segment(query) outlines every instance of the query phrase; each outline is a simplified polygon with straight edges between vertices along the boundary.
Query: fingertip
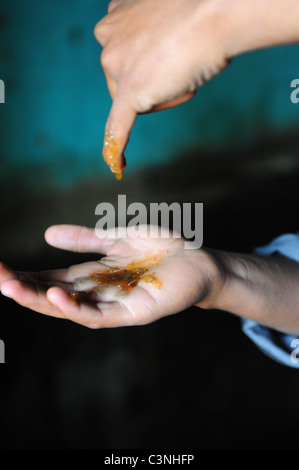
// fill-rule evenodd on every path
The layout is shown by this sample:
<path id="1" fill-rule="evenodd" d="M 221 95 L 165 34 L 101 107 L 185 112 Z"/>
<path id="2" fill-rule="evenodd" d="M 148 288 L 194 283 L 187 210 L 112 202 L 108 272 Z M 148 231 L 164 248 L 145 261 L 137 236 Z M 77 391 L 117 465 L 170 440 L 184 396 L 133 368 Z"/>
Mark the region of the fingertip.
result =
<path id="1" fill-rule="evenodd" d="M 137 115 L 136 111 L 129 101 L 125 93 L 121 93 L 118 87 L 107 121 L 105 131 L 104 143 L 102 152 L 104 160 L 107 164 L 112 172 L 115 174 L 117 179 L 121 179 L 121 176 L 126 166 L 126 161 L 124 156 L 124 152 L 129 140 L 130 133 L 135 122 Z"/>
<path id="2" fill-rule="evenodd" d="M 1 292 L 4 296 L 9 298 L 16 299 L 20 298 L 20 292 L 22 288 L 22 282 L 16 279 L 7 279 L 1 283 Z"/>
<path id="3" fill-rule="evenodd" d="M 9 298 L 12 298 L 11 288 L 10 290 L 8 283 L 3 283 L 1 284 L 1 288 L 0 290 L 2 295 Z"/>
<path id="4" fill-rule="evenodd" d="M 74 298 L 68 293 L 61 288 L 59 287 L 52 287 L 50 288 L 49 288 L 46 294 L 48 301 L 56 307 L 61 311 L 62 311 L 69 308 L 70 307 L 78 307 L 78 304 Z"/>
<path id="5" fill-rule="evenodd" d="M 81 325 L 92 329 L 96 329 L 100 328 L 101 324 L 102 318 L 101 312 L 95 310 L 95 308 L 83 303 L 81 304 L 76 301 L 75 297 L 73 297 L 67 292 L 62 289 L 55 287 L 48 289 L 47 295 L 48 301 L 52 303 L 58 310 L 62 316 L 66 319 L 74 322 Z"/>
<path id="6" fill-rule="evenodd" d="M 47 300 L 52 304 L 57 307 L 56 295 L 57 287 L 52 287 L 48 289 L 46 293 Z"/>
<path id="7" fill-rule="evenodd" d="M 55 236 L 57 229 L 60 226 L 56 225 L 54 225 L 47 228 L 44 234 L 44 237 L 47 243 L 51 244 L 55 238 Z"/>
<path id="8" fill-rule="evenodd" d="M 77 233 L 81 231 L 82 226 L 70 225 L 61 224 L 59 225 L 54 225 L 49 227 L 45 232 L 44 237 L 47 243 L 52 246 L 56 248 L 64 249 L 68 250 L 70 243 L 72 243 L 74 237 Z"/>

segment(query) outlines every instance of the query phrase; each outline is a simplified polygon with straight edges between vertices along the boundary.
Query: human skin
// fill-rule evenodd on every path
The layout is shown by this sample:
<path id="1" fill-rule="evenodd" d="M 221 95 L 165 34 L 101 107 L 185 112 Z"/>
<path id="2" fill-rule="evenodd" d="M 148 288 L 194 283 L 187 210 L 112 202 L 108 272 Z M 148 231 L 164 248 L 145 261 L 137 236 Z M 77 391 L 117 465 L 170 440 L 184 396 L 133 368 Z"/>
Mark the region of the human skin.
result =
<path id="1" fill-rule="evenodd" d="M 240 254 L 207 249 L 186 250 L 182 240 L 124 239 L 97 238 L 94 229 L 71 226 L 53 226 L 46 233 L 46 239 L 50 245 L 62 249 L 103 254 L 106 259 L 60 270 L 48 271 L 41 273 L 20 273 L 0 264 L 0 287 L 2 294 L 12 298 L 21 305 L 44 314 L 68 319 L 91 328 L 98 328 L 146 324 L 194 305 L 204 309 L 219 309 L 247 318 L 286 333 L 299 334 L 299 264 L 283 257 L 268 257 Z M 97 25 L 95 33 L 103 48 L 102 61 L 113 103 L 105 130 L 120 139 L 118 160 L 121 169 L 122 155 L 137 114 L 161 109 L 178 104 L 193 96 L 197 88 L 225 67 L 228 60 L 241 53 L 259 48 L 298 42 L 299 1 L 295 0 L 114 0 L 109 7 L 110 13 Z M 161 289 L 141 281 L 127 296 L 118 297 L 109 288 L 89 303 L 75 303 L 67 292 L 77 287 L 77 279 L 90 273 L 96 266 L 102 268 L 116 264 L 124 266 L 129 262 L 149 253 L 168 252 L 163 261 L 155 270 L 162 283 Z"/>
<path id="2" fill-rule="evenodd" d="M 109 5 L 107 15 L 95 26 L 95 36 L 103 48 L 101 56 L 101 60 L 107 83 L 113 102 L 106 125 L 103 152 L 104 158 L 113 172 L 121 174 L 125 167 L 124 151 L 132 128 L 138 114 L 160 110 L 175 106 L 193 97 L 197 89 L 225 68 L 234 57 L 245 52 L 261 48 L 298 42 L 299 38 L 299 2 L 295 0 L 113 0 Z M 115 138 L 117 143 L 110 152 L 109 139 Z M 113 153 L 113 166 L 108 162 L 112 157 L 109 153 Z"/>
<path id="3" fill-rule="evenodd" d="M 155 238 L 149 237 L 145 227 L 141 227 L 140 237 L 136 238 L 128 236 L 120 238 L 104 230 L 100 236 L 94 229 L 77 226 L 62 225 L 50 227 L 44 236 L 50 245 L 60 249 L 88 253 L 97 253 L 103 256 L 99 261 L 93 261 L 63 269 L 31 273 L 17 272 L 0 263 L 0 288 L 3 295 L 11 298 L 21 305 L 37 312 L 59 318 L 67 319 L 90 328 L 107 328 L 148 324 L 166 316 L 180 312 L 194 305 L 203 309 L 217 309 L 255 320 L 260 323 L 286 333 L 299 334 L 299 264 L 283 257 L 271 257 L 239 254 L 207 249 L 188 249 L 182 238 Z M 161 263 L 152 269 L 162 286 L 142 281 L 130 291 L 123 293 L 120 287 L 107 286 L 88 298 L 92 282 L 86 286 L 79 283 L 80 279 L 85 279 L 94 271 L 107 271 L 109 267 L 126 266 L 132 261 L 162 254 Z M 87 294 L 87 298 L 82 302 L 76 302 L 70 294 L 74 289 Z"/>

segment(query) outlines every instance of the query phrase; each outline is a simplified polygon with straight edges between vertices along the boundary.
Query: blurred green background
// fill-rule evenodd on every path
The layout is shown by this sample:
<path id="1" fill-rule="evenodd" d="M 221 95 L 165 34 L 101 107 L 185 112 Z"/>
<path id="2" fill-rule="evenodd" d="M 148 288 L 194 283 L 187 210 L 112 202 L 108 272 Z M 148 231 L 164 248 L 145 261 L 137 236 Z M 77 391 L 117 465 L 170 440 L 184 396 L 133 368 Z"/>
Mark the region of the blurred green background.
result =
<path id="1" fill-rule="evenodd" d="M 111 103 L 99 61 L 101 48 L 93 36 L 93 29 L 98 20 L 106 14 L 108 1 L 85 0 L 43 1 L 30 0 L 26 2 L 15 1 L 5 2 L 1 9 L 1 78 L 6 82 L 6 105 L 1 107 L 1 182 L 13 177 L 21 171 L 24 182 L 33 187 L 73 184 L 85 178 L 96 177 L 99 182 L 110 176 L 101 159 L 101 148 L 104 127 Z M 127 152 L 128 164 L 127 174 L 133 174 L 138 168 L 171 161 L 175 152 L 182 158 L 190 146 L 206 147 L 216 149 L 239 144 L 246 144 L 266 131 L 275 130 L 298 124 L 298 109 L 290 101 L 290 81 L 297 76 L 295 65 L 298 59 L 298 46 L 291 46 L 253 53 L 237 58 L 227 70 L 199 91 L 195 99 L 179 108 L 139 118 L 133 132 Z"/>
<path id="2" fill-rule="evenodd" d="M 98 202 L 116 200 L 117 194 L 127 194 L 128 201 L 155 202 L 171 200 L 180 202 L 179 193 L 186 193 L 186 201 L 208 202 L 208 195 L 223 200 L 224 193 L 231 189 L 231 182 L 216 181 L 215 173 L 207 189 L 206 173 L 223 167 L 236 169 L 245 164 L 246 156 L 252 161 L 252 147 L 269 138 L 284 136 L 296 131 L 299 119 L 298 107 L 290 101 L 290 83 L 296 77 L 298 60 L 298 45 L 259 51 L 236 58 L 227 70 L 200 89 L 194 99 L 177 108 L 137 118 L 126 153 L 128 163 L 123 182 L 116 182 L 102 159 L 101 152 L 105 122 L 109 112 L 111 101 L 99 61 L 101 50 L 93 35 L 94 25 L 106 13 L 108 1 L 99 0 L 35 1 L 37 0 L 2 2 L 0 21 L 0 76 L 6 86 L 6 103 L 0 107 L 1 139 L 0 143 L 3 226 L 0 237 L 0 256 L 5 257 L 9 253 L 34 255 L 43 248 L 42 233 L 50 223 L 65 222 L 95 224 L 94 210 Z M 295 163 L 292 158 L 286 159 L 284 148 L 273 164 L 275 171 L 293 169 Z M 165 176 L 158 195 L 148 182 L 157 179 L 163 171 Z M 234 163 L 227 159 L 228 155 L 235 155 Z M 269 162 L 265 162 L 266 168 L 271 173 Z M 164 189 L 173 186 L 174 192 Z M 199 181 L 192 184 L 196 175 Z"/>

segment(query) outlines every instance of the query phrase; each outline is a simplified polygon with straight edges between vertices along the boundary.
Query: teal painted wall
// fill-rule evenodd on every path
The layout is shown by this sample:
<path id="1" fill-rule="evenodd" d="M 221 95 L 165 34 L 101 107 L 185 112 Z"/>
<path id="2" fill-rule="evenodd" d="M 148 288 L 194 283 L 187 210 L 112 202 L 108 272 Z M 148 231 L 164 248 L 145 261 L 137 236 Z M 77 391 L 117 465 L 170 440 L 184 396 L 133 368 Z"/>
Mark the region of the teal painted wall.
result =
<path id="1" fill-rule="evenodd" d="M 111 178 L 110 172 L 102 161 L 101 148 L 105 123 L 111 102 L 99 61 L 101 48 L 93 36 L 94 25 L 106 12 L 108 1 L 104 0 L 29 0 L 25 2 L 4 0 L 0 8 L 0 78 L 6 82 L 6 103 L 0 105 L 1 138 L 0 143 L 1 165 L 0 182 L 22 177 L 32 187 L 46 182 L 50 185 L 70 185 L 87 177 Z M 263 133 L 298 125 L 299 121 L 299 106 L 290 102 L 290 84 L 292 79 L 299 78 L 299 46 L 290 46 L 251 53 L 236 59 L 226 71 L 199 90 L 195 99 L 177 108 L 159 113 L 138 117 L 126 154 L 130 173 L 146 165 L 162 163 L 176 155 L 183 157 L 186 147 L 221 148 L 247 143 Z"/>

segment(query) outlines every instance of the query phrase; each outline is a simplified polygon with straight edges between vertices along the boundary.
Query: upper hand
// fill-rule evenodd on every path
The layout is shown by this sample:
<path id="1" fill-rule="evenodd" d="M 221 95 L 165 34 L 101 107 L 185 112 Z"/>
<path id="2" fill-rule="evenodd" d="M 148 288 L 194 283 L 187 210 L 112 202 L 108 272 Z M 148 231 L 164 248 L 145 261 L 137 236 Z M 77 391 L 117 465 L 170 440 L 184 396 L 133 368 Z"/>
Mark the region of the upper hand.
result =
<path id="1" fill-rule="evenodd" d="M 95 36 L 103 47 L 101 59 L 108 86 L 113 102 L 106 126 L 103 154 L 112 171 L 120 177 L 125 166 L 125 162 L 123 153 L 128 141 L 130 132 L 138 113 L 142 113 L 164 109 L 177 105 L 193 97 L 197 88 L 217 74 L 227 65 L 227 58 L 224 39 L 221 35 L 222 24 L 214 0 L 114 0 L 109 4 L 108 13 L 95 27 Z"/>

